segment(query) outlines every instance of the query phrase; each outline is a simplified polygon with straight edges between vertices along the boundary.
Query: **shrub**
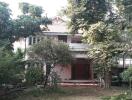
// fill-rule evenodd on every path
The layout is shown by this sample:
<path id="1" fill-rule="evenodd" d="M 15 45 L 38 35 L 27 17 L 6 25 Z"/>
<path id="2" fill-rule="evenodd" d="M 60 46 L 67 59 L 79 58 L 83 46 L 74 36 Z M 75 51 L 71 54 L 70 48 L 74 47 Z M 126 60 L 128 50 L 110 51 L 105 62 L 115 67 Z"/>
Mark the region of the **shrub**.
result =
<path id="1" fill-rule="evenodd" d="M 59 76 L 56 72 L 52 72 L 50 76 L 51 80 L 50 81 L 52 90 L 53 89 L 57 89 L 58 88 L 58 84 L 60 81 L 61 80 Z"/>
<path id="2" fill-rule="evenodd" d="M 129 87 L 131 90 L 132 86 L 132 67 L 129 67 L 129 68 L 125 70 L 125 71 L 121 73 L 121 78 L 122 76 L 123 80 L 129 82 Z"/>
<path id="3" fill-rule="evenodd" d="M 44 73 L 42 69 L 43 68 L 37 67 L 32 67 L 28 68 L 28 69 L 26 73 L 26 82 L 30 85 L 34 85 L 42 83 L 43 79 L 43 73 Z"/>
<path id="4" fill-rule="evenodd" d="M 112 97 L 108 96 L 110 97 L 105 97 L 101 99 L 104 100 L 132 100 L 132 92 L 129 92 L 115 96 L 110 96 Z"/>

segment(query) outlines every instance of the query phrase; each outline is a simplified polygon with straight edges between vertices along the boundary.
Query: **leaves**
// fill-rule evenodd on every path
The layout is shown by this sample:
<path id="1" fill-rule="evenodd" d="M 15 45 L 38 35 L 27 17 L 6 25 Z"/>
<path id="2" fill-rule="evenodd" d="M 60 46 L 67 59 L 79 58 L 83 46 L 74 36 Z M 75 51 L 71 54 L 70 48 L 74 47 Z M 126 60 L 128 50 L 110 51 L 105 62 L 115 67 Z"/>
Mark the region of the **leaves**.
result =
<path id="1" fill-rule="evenodd" d="M 43 12 L 43 11 L 42 7 L 34 5 L 28 4 L 30 3 L 22 2 L 20 4 L 19 2 L 19 7 L 21 11 L 24 15 L 27 14 L 31 14 L 29 15 L 35 18 L 36 17 L 41 17 L 41 16 Z"/>
<path id="2" fill-rule="evenodd" d="M 38 83 L 42 82 L 43 78 L 43 73 L 44 73 L 42 69 L 43 68 L 38 67 L 40 66 L 34 67 L 36 66 L 31 66 L 31 67 L 27 69 L 26 76 L 26 82 L 31 85 L 40 84 Z"/>
<path id="3" fill-rule="evenodd" d="M 99 21 L 103 21 L 106 13 L 107 13 L 107 9 L 106 4 L 107 2 L 104 0 L 80 0 L 78 3 L 71 0 L 67 1 L 69 2 L 67 7 L 65 11 L 65 13 L 70 19 L 69 26 L 71 30 L 72 33 L 76 33 L 78 31 L 76 30 L 83 29 L 88 29 L 90 24 L 94 24 L 98 22 Z"/>
<path id="4" fill-rule="evenodd" d="M 123 80 L 128 81 L 132 81 L 132 68 L 130 66 L 128 69 L 121 73 L 121 75 L 123 79 Z"/>
<path id="5" fill-rule="evenodd" d="M 45 63 L 56 64 L 69 64 L 71 59 L 71 55 L 68 47 L 66 44 L 57 42 L 53 40 L 49 39 L 47 39 L 45 38 L 44 40 L 39 43 L 34 45 L 34 46 L 29 49 L 29 55 L 31 58 L 32 59 L 41 60 L 45 62 Z"/>
<path id="6" fill-rule="evenodd" d="M 0 2 L 0 40 L 2 38 L 6 38 L 4 37 L 8 35 L 5 34 L 9 34 L 10 22 L 10 20 L 11 10 L 9 9 L 7 4 L 3 2 Z"/>
<path id="7" fill-rule="evenodd" d="M 20 76 L 24 73 L 22 73 L 24 70 L 23 55 L 23 54 L 19 49 L 18 52 L 15 54 L 10 52 L 4 51 L 0 51 L 1 55 L 0 56 L 0 85 L 5 84 L 10 84 L 14 83 L 20 79 L 21 81 L 22 77 L 18 77 Z"/>
<path id="8" fill-rule="evenodd" d="M 27 14 L 29 11 L 29 3 L 23 2 L 21 3 L 19 3 L 19 7 L 21 11 L 23 14 Z"/>

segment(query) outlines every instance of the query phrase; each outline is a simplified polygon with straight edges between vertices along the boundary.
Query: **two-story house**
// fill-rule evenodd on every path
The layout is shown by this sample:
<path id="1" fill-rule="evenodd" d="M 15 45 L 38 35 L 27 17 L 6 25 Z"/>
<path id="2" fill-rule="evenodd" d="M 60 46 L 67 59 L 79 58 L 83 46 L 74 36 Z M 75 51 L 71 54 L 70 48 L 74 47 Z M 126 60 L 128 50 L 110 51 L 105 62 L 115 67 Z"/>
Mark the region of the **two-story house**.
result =
<path id="1" fill-rule="evenodd" d="M 14 49 L 16 50 L 18 48 L 24 49 L 26 44 L 26 47 L 26 48 L 30 47 L 33 44 L 37 43 L 43 39 L 45 37 L 49 37 L 58 41 L 62 41 L 68 44 L 70 49 L 72 53 L 73 59 L 71 64 L 70 64 L 66 67 L 62 67 L 58 65 L 54 69 L 60 77 L 62 81 L 62 82 L 74 80 L 93 80 L 93 75 L 92 62 L 87 55 L 87 49 L 90 47 L 86 44 L 82 43 L 81 38 L 82 40 L 82 34 L 80 33 L 73 35 L 68 33 L 68 29 L 67 29 L 65 21 L 59 17 L 55 17 L 53 20 L 53 24 L 48 26 L 49 30 L 50 31 L 44 31 L 43 33 L 35 35 L 36 36 L 30 36 L 26 39 L 26 43 L 25 44 L 25 40 L 23 38 L 18 41 L 17 40 L 14 44 Z"/>

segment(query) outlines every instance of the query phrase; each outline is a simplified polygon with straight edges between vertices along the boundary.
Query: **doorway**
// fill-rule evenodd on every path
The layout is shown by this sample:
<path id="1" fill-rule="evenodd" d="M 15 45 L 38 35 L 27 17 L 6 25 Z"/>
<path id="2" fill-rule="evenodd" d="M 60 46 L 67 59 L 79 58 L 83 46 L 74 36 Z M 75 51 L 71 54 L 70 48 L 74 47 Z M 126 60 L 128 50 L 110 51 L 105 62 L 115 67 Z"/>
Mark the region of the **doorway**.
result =
<path id="1" fill-rule="evenodd" d="M 90 60 L 84 59 L 75 59 L 77 60 L 73 61 L 72 68 L 72 79 L 75 80 L 86 80 L 91 79 L 91 75 L 90 64 Z"/>

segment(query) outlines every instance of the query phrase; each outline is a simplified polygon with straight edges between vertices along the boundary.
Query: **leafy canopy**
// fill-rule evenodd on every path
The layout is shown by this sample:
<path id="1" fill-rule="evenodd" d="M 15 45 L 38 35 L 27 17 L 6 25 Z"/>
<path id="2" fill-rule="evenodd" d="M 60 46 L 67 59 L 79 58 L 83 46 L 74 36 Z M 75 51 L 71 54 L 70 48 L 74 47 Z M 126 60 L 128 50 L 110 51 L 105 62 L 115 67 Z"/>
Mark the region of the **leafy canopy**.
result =
<path id="1" fill-rule="evenodd" d="M 31 58 L 32 59 L 41 60 L 39 61 L 44 61 L 45 63 L 54 64 L 69 64 L 71 59 L 71 54 L 67 45 L 63 43 L 54 41 L 55 40 L 47 39 L 45 38 L 44 40 L 39 43 L 34 45 L 34 46 L 29 49 L 29 55 Z"/>
<path id="2" fill-rule="evenodd" d="M 16 82 L 21 82 L 23 78 L 24 70 L 23 54 L 19 48 L 18 51 L 15 53 L 7 52 L 0 50 L 0 85 L 5 84 L 14 84 L 15 82 L 18 83 Z"/>
<path id="3" fill-rule="evenodd" d="M 70 18 L 69 27 L 71 29 L 71 33 L 75 33 L 78 32 L 79 29 L 88 29 L 88 27 L 90 24 L 97 23 L 99 21 L 103 21 L 104 19 L 104 15 L 106 14 L 107 10 L 106 1 L 104 0 L 76 0 L 78 1 L 72 0 L 68 0 L 68 4 L 67 8 L 63 11 L 64 13 L 65 14 Z"/>

